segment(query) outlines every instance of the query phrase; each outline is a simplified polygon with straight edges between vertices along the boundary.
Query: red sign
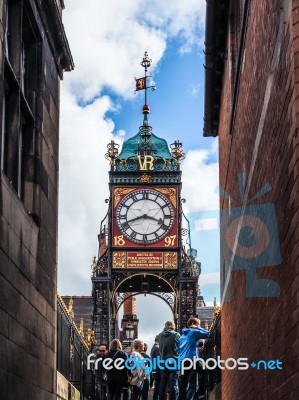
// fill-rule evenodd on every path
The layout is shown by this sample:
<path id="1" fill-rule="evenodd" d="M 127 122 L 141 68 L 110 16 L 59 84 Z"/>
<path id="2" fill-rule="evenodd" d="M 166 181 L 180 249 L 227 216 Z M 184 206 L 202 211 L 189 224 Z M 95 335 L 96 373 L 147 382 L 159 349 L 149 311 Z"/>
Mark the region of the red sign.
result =
<path id="1" fill-rule="evenodd" d="M 142 251 L 136 252 L 114 251 L 112 254 L 112 268 L 117 269 L 131 268 L 132 269 L 174 269 L 178 268 L 178 253 L 173 251 L 161 252 Z"/>
<path id="2" fill-rule="evenodd" d="M 162 252 L 128 252 L 127 255 L 127 268 L 150 269 L 156 269 L 163 268 L 163 256 Z"/>

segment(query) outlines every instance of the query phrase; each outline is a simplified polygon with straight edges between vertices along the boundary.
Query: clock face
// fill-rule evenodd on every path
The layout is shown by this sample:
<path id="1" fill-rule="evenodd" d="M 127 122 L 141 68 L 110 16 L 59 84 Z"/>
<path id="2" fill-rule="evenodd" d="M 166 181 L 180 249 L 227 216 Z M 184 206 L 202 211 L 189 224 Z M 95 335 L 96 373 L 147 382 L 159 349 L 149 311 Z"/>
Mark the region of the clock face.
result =
<path id="1" fill-rule="evenodd" d="M 126 238 L 135 243 L 142 244 L 148 244 L 155 243 L 163 239 L 170 231 L 174 222 L 174 211 L 172 205 L 168 199 L 158 191 L 147 189 L 139 189 L 129 194 L 121 200 L 116 211 L 116 220 L 118 228 Z"/>

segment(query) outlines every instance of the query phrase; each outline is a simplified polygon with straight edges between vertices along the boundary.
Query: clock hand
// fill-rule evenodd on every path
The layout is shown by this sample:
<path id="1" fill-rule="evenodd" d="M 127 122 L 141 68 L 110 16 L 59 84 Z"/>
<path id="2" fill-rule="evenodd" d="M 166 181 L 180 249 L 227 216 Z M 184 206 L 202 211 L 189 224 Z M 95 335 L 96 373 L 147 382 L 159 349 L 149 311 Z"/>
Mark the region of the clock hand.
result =
<path id="1" fill-rule="evenodd" d="M 142 215 L 139 215 L 143 212 L 141 211 L 143 210 L 139 209 L 136 208 L 136 209 L 131 208 L 130 211 L 133 215 L 131 216 L 135 217 L 139 217 Z"/>
<path id="2" fill-rule="evenodd" d="M 140 219 L 148 219 L 153 220 L 157 222 L 160 226 L 163 222 L 161 218 L 157 219 L 146 214 L 143 214 L 143 215 L 132 219 L 127 221 L 127 223 L 130 223 Z"/>
<path id="3" fill-rule="evenodd" d="M 144 218 L 147 219 L 148 219 L 158 222 L 159 225 L 162 225 L 163 221 L 162 218 L 160 218 L 158 219 L 148 215 L 144 215 Z"/>
<path id="4" fill-rule="evenodd" d="M 127 221 L 127 223 L 130 223 L 136 221 L 140 219 L 144 219 L 145 214 L 140 216 L 139 216 Z"/>

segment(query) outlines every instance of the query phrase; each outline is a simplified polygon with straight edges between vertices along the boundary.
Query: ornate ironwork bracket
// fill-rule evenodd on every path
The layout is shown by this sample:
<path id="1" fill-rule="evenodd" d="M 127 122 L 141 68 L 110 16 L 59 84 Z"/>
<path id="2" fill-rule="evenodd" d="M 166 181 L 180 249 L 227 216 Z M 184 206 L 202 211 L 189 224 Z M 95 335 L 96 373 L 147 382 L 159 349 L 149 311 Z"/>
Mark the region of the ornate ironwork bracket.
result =
<path id="1" fill-rule="evenodd" d="M 173 273 L 144 273 L 118 272 L 113 275 L 113 288 L 111 298 L 114 319 L 118 317 L 117 316 L 120 306 L 124 303 L 126 299 L 135 295 L 144 294 L 150 294 L 160 298 L 169 306 L 173 313 L 174 319 L 177 319 L 178 313 L 177 309 L 178 307 L 177 278 Z M 145 292 L 141 290 L 137 291 L 135 290 L 133 294 L 129 296 L 123 291 L 122 286 L 126 281 L 140 276 L 153 278 L 157 280 L 157 285 L 161 281 L 169 288 L 169 292 L 163 291 L 165 292 L 149 291 Z"/>
<path id="2" fill-rule="evenodd" d="M 177 312 L 176 308 L 177 306 L 176 301 L 176 297 L 177 297 L 174 293 L 168 292 L 150 292 L 152 293 L 147 293 L 149 294 L 158 297 L 164 301 L 170 308 L 175 318 L 175 316 Z M 126 293 L 121 293 L 117 295 L 115 305 L 115 309 L 116 315 L 117 315 L 120 308 L 126 300 L 127 300 L 138 295 L 142 295 L 145 293 L 141 292 L 135 292 L 130 295 Z"/>

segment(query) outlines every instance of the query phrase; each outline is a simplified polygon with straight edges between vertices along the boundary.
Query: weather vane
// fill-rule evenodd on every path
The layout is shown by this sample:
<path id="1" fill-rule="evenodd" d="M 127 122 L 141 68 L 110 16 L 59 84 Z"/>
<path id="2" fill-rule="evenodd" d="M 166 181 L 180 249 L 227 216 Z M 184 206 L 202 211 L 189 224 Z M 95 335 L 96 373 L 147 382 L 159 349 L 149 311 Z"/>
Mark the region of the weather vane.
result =
<path id="1" fill-rule="evenodd" d="M 147 103 L 147 89 L 155 90 L 155 86 L 148 86 L 147 83 L 147 78 L 152 76 L 151 75 L 147 75 L 148 68 L 149 68 L 152 62 L 152 61 L 148 56 L 147 50 L 146 52 L 145 50 L 144 56 L 141 62 L 141 66 L 144 68 L 145 72 L 144 77 L 136 79 L 135 77 L 136 85 L 135 94 L 137 91 L 144 90 L 145 92 L 145 103 L 143 107 L 143 114 L 148 114 L 150 113 L 150 109 Z"/>

